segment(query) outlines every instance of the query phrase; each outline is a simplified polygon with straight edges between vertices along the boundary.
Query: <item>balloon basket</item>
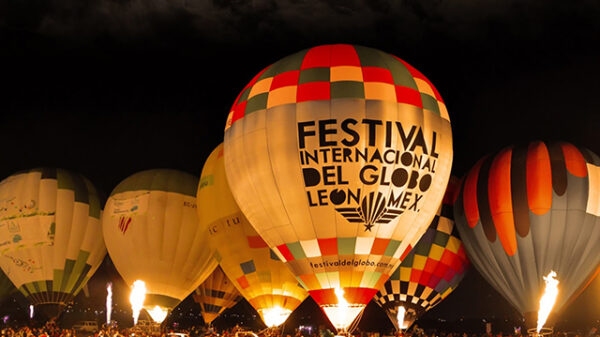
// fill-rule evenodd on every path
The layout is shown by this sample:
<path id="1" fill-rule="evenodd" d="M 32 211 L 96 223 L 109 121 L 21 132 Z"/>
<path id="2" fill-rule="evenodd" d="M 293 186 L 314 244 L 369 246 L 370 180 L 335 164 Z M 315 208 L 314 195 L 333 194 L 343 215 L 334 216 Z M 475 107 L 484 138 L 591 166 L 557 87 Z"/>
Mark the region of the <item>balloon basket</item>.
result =
<path id="1" fill-rule="evenodd" d="M 532 337 L 539 337 L 551 335 L 553 334 L 553 329 L 551 328 L 543 328 L 538 332 L 537 333 L 537 328 L 532 328 L 527 330 L 528 335 Z"/>

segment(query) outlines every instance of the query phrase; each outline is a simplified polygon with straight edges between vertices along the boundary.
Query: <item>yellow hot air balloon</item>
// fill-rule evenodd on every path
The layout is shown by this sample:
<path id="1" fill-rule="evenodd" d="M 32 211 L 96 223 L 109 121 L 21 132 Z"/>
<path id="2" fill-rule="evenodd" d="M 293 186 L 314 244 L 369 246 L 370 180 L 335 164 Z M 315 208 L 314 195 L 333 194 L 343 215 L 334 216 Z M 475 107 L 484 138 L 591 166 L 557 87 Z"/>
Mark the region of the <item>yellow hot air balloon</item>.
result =
<path id="1" fill-rule="evenodd" d="M 201 313 L 205 322 L 210 324 L 223 312 L 227 309 L 232 307 L 240 301 L 242 297 L 231 280 L 230 281 L 219 266 L 213 272 L 195 291 L 193 297 L 195 302 L 201 305 Z"/>
<path id="2" fill-rule="evenodd" d="M 338 329 L 344 330 L 361 311 L 398 265 L 407 247 L 414 245 L 427 228 L 441 201 L 449 178 L 452 159 L 452 137 L 449 116 L 442 98 L 429 80 L 415 68 L 394 56 L 375 49 L 350 45 L 325 45 L 304 50 L 283 59 L 264 69 L 243 89 L 231 109 L 225 129 L 225 167 L 233 195 L 250 222 L 266 242 L 291 269 Z"/>
<path id="3" fill-rule="evenodd" d="M 177 304 L 191 293 L 209 276 L 217 265 L 208 246 L 208 228 L 198 222 L 195 193 L 198 185 L 197 177 L 180 171 L 164 169 L 156 169 L 137 173 L 123 180 L 112 192 L 107 201 L 103 218 L 103 232 L 109 254 L 116 268 L 127 284 L 131 285 L 137 280 L 145 281 L 147 292 L 143 306 L 157 323 L 164 320 L 168 311 L 174 308 Z"/>
<path id="4" fill-rule="evenodd" d="M 50 317 L 57 317 L 65 307 L 79 292 L 98 268 L 106 253 L 100 222 L 101 212 L 101 205 L 96 189 L 85 177 L 62 169 L 40 168 L 16 173 L 0 182 L 0 266 L 13 283 L 36 308 Z"/>
<path id="5" fill-rule="evenodd" d="M 267 326 L 276 327 L 283 323 L 291 313 L 308 295 L 285 265 L 269 248 L 248 222 L 233 198 L 226 179 L 223 158 L 223 145 L 221 144 L 211 153 L 204 166 L 198 190 L 198 213 L 200 221 L 204 226 L 208 226 L 211 237 L 210 243 L 212 248 L 216 250 L 215 257 L 219 262 L 222 269 L 244 297 L 258 312 Z"/>

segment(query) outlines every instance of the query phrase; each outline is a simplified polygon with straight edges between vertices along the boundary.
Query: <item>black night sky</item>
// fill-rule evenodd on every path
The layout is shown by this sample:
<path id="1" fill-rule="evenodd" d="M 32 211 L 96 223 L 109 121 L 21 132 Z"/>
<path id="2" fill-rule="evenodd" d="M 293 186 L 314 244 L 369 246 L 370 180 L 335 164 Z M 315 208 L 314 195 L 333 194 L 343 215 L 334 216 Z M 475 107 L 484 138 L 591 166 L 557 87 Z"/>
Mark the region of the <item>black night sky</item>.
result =
<path id="1" fill-rule="evenodd" d="M 565 140 L 600 153 L 600 48 L 600 1 L 511 0 L 363 0 L 84 0 L 0 0 L 0 141 L 0 180 L 21 169 L 43 166 L 62 167 L 83 173 L 106 195 L 125 177 L 147 168 L 175 168 L 199 175 L 205 158 L 222 139 L 227 112 L 240 90 L 260 69 L 293 52 L 322 43 L 352 43 L 377 48 L 406 60 L 430 78 L 445 99 L 452 122 L 454 138 L 454 175 L 461 176 L 482 156 L 505 146 L 535 140 Z M 433 326 L 442 320 L 478 319 L 514 319 L 519 316 L 473 269 L 453 295 L 422 318 Z M 576 326 L 592 326 L 600 316 L 600 285 L 597 281 L 561 317 Z M 91 298 L 77 297 L 87 304 L 95 297 L 102 307 L 105 281 L 118 277 L 107 260 L 90 283 Z M 384 314 L 372 304 L 364 315 L 368 329 L 383 329 Z M 317 310 L 315 303 L 305 303 L 297 315 L 299 320 Z M 181 307 L 200 313 L 189 298 Z M 233 312 L 252 313 L 247 304 L 236 307 Z"/>

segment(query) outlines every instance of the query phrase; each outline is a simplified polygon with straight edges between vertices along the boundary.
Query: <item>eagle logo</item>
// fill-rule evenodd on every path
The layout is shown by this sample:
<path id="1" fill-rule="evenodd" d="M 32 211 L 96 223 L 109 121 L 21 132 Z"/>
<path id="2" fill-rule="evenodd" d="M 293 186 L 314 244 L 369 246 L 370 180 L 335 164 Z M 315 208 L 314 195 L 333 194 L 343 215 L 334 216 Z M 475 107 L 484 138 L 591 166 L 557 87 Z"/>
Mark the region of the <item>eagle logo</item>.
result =
<path id="1" fill-rule="evenodd" d="M 359 206 L 355 208 L 347 207 L 335 208 L 345 219 L 351 223 L 363 223 L 365 228 L 364 230 L 371 232 L 373 227 L 377 224 L 387 224 L 403 213 L 403 210 L 392 209 L 386 206 L 387 201 L 381 192 L 370 192 L 367 196 L 363 197 Z"/>

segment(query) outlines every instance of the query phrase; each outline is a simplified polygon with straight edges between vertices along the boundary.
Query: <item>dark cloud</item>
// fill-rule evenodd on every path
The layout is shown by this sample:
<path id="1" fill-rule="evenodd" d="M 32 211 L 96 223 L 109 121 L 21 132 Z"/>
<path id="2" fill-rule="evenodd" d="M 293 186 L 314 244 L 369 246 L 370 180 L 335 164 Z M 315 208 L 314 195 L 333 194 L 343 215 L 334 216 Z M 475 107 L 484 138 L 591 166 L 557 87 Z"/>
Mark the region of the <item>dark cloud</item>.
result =
<path id="1" fill-rule="evenodd" d="M 221 41 L 250 43 L 254 37 L 266 36 L 272 39 L 283 40 L 290 37 L 313 40 L 316 35 L 324 39 L 341 39 L 350 35 L 355 39 L 367 41 L 371 39 L 387 39 L 393 42 L 417 40 L 431 33 L 442 34 L 454 39 L 463 40 L 488 38 L 499 32 L 526 39 L 537 38 L 551 30 L 552 35 L 560 35 L 561 30 L 579 29 L 578 35 L 593 36 L 598 32 L 599 23 L 596 19 L 600 13 L 600 3 L 591 0 L 578 2 L 537 0 L 483 0 L 479 1 L 461 0 L 329 0 L 325 1 L 305 0 L 92 0 L 85 1 L 71 0 L 30 1 L 6 0 L 0 6 L 0 23 L 9 28 L 27 30 L 53 36 L 87 38 L 99 35 L 107 35 L 122 38 L 149 36 L 177 27 L 188 34 Z"/>

